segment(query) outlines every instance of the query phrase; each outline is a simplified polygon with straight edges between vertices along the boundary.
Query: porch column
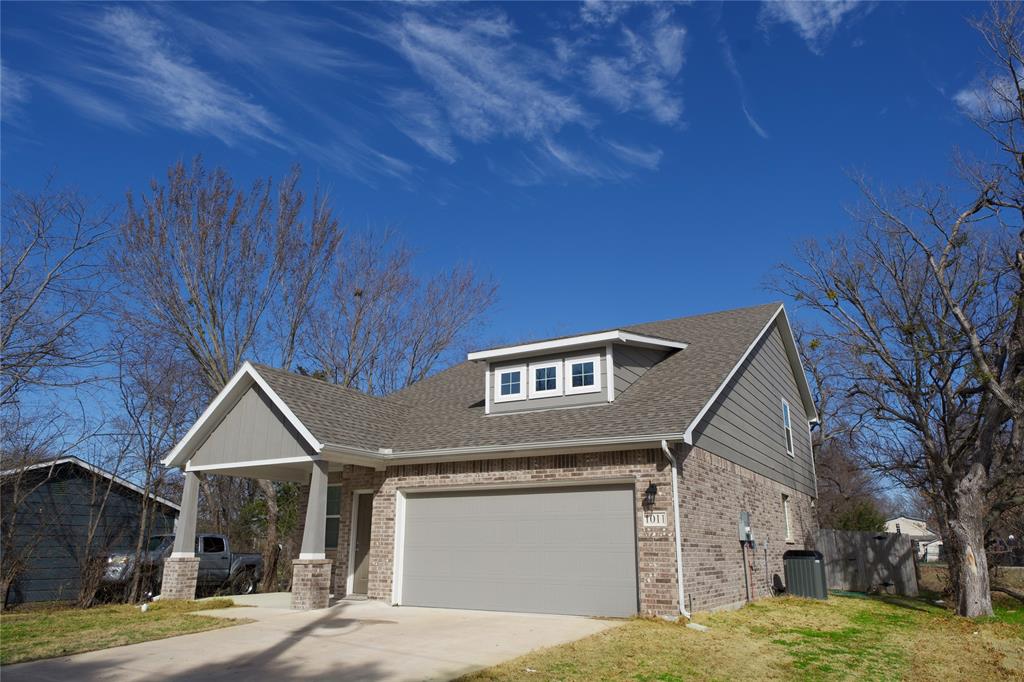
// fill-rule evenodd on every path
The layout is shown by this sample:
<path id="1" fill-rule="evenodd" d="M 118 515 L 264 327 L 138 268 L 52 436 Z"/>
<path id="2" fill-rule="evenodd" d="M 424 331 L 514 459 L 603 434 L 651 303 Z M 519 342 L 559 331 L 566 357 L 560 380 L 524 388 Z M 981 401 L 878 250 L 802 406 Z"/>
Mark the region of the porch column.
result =
<path id="1" fill-rule="evenodd" d="M 161 594 L 163 599 L 179 599 L 190 600 L 195 599 L 199 558 L 195 556 L 195 541 L 199 483 L 196 472 L 184 471 L 184 485 L 171 556 L 166 559 L 164 564 L 161 587 Z"/>
<path id="2" fill-rule="evenodd" d="M 329 593 L 332 561 L 326 559 L 325 541 L 328 473 L 328 462 L 321 460 L 313 461 L 302 541 L 299 558 L 293 562 L 292 597 L 292 608 L 305 610 L 325 608 L 329 605 Z"/>

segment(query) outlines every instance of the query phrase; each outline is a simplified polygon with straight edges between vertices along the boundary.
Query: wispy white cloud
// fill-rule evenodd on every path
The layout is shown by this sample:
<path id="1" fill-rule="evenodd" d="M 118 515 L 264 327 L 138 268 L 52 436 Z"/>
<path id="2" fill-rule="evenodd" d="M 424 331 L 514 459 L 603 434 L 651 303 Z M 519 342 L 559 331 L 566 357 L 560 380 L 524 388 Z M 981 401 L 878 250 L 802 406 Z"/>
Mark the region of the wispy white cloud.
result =
<path id="1" fill-rule="evenodd" d="M 44 77 L 35 77 L 33 81 L 87 118 L 102 123 L 125 129 L 133 130 L 138 127 L 126 109 L 116 102 L 98 94 L 94 90 L 63 80 Z"/>
<path id="2" fill-rule="evenodd" d="M 438 106 L 428 97 L 422 93 L 412 90 L 399 90 L 387 98 L 393 112 L 391 120 L 395 127 L 432 155 L 449 163 L 453 163 L 458 156 L 451 132 Z"/>
<path id="3" fill-rule="evenodd" d="M 595 56 L 590 59 L 587 71 L 592 93 L 608 102 L 621 111 L 635 110 L 648 113 L 660 123 L 673 124 L 681 120 L 683 109 L 682 97 L 675 92 L 673 85 L 685 61 L 686 28 L 674 21 L 670 10 L 659 8 L 654 13 L 647 31 L 642 34 L 628 27 L 622 27 L 622 54 L 617 56 Z"/>
<path id="4" fill-rule="evenodd" d="M 724 31 L 719 31 L 718 40 L 724 62 L 736 85 L 740 99 L 742 111 L 750 127 L 758 135 L 764 139 L 769 139 L 769 135 L 751 113 L 748 105 L 745 82 L 741 73 L 728 38 Z"/>
<path id="5" fill-rule="evenodd" d="M 650 171 L 657 170 L 663 156 L 663 151 L 655 147 L 648 147 L 642 148 L 608 140 L 607 143 L 614 154 L 621 160 L 631 165 Z"/>
<path id="6" fill-rule="evenodd" d="M 973 84 L 958 91 L 953 95 L 953 101 L 961 111 L 970 116 L 978 118 L 984 118 L 992 116 L 1001 116 L 1012 109 L 1017 99 L 1017 89 L 1010 78 L 1005 76 L 1000 76 L 993 78 L 976 80 Z"/>
<path id="7" fill-rule="evenodd" d="M 535 65 L 542 57 L 516 44 L 513 39 L 514 27 L 504 14 L 496 12 L 450 17 L 438 14 L 429 17 L 413 12 L 406 12 L 387 30 L 393 45 L 437 96 L 456 135 L 475 142 L 483 141 L 499 136 L 519 136 L 529 139 L 556 132 L 568 123 L 579 122 L 584 118 L 584 111 L 573 96 L 559 91 Z"/>
<path id="8" fill-rule="evenodd" d="M 194 63 L 187 50 L 177 46 L 162 22 L 128 7 L 113 7 L 85 25 L 109 46 L 105 63 L 89 67 L 84 74 L 119 92 L 136 110 L 153 122 L 190 133 L 210 135 L 230 145 L 246 137 L 278 144 L 282 129 L 275 117 L 264 107 Z"/>
<path id="9" fill-rule="evenodd" d="M 580 17 L 585 23 L 600 26 L 609 26 L 617 22 L 636 3 L 630 2 L 606 0 L 584 0 L 580 10 Z"/>
<path id="10" fill-rule="evenodd" d="M 761 26 L 766 29 L 772 25 L 779 23 L 791 25 L 804 40 L 812 52 L 820 55 L 844 19 L 859 11 L 868 12 L 873 8 L 872 4 L 855 0 L 774 0 L 763 3 L 759 15 Z"/>
<path id="11" fill-rule="evenodd" d="M 10 124 L 19 120 L 23 110 L 23 105 L 30 100 L 30 94 L 29 85 L 26 78 L 0 61 L 0 118 Z"/>

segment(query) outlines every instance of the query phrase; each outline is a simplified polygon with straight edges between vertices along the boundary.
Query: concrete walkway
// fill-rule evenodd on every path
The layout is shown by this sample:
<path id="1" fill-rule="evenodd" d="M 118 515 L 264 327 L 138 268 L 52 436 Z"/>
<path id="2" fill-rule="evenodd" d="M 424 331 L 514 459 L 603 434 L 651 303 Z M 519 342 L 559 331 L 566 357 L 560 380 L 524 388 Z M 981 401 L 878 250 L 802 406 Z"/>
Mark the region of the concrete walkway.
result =
<path id="1" fill-rule="evenodd" d="M 446 680 L 526 653 L 534 649 L 561 644 L 616 626 L 619 622 L 568 616 L 504 613 L 388 606 L 378 601 L 343 601 L 321 611 L 296 612 L 284 607 L 287 602 L 267 594 L 250 598 L 254 607 L 203 612 L 212 615 L 255 619 L 254 623 L 54 659 L 3 667 L 3 682 L 66 682 L 70 680 L 231 680 L 235 682 L 251 679 Z"/>

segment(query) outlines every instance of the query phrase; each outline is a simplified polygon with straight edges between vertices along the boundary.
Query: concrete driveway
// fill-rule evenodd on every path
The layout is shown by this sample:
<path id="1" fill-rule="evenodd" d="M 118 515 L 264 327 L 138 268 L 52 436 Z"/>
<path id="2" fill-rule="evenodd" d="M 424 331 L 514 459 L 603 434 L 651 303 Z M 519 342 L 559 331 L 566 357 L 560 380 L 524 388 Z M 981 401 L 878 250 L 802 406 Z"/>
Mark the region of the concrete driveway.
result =
<path id="1" fill-rule="evenodd" d="M 533 649 L 565 643 L 615 626 L 617 622 L 570 616 L 504 613 L 388 606 L 377 601 L 342 601 L 325 610 L 306 612 L 291 611 L 270 599 L 263 599 L 261 607 L 205 612 L 210 614 L 255 619 L 254 623 L 42 661 L 3 667 L 3 682 L 66 682 L 70 680 L 233 680 L 262 679 L 429 680 L 448 679 L 522 655 Z"/>

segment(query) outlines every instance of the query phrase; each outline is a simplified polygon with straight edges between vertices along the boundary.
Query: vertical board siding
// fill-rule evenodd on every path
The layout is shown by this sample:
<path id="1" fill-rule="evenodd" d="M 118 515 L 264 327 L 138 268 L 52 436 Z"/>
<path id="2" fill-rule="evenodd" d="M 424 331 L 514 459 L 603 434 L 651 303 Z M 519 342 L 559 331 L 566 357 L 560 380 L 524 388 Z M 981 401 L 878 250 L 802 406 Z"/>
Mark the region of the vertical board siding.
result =
<path id="1" fill-rule="evenodd" d="M 308 452 L 300 437 L 277 409 L 258 387 L 254 386 L 243 395 L 205 440 L 191 460 L 193 465 L 225 464 L 236 462 L 308 456 Z"/>
<path id="2" fill-rule="evenodd" d="M 812 456 L 807 429 L 807 417 L 793 371 L 777 323 L 769 331 L 746 360 L 707 414 L 694 435 L 694 445 L 738 464 L 777 482 L 812 496 L 815 492 Z M 782 411 L 782 399 L 789 403 L 794 450 L 793 457 L 787 453 Z"/>

